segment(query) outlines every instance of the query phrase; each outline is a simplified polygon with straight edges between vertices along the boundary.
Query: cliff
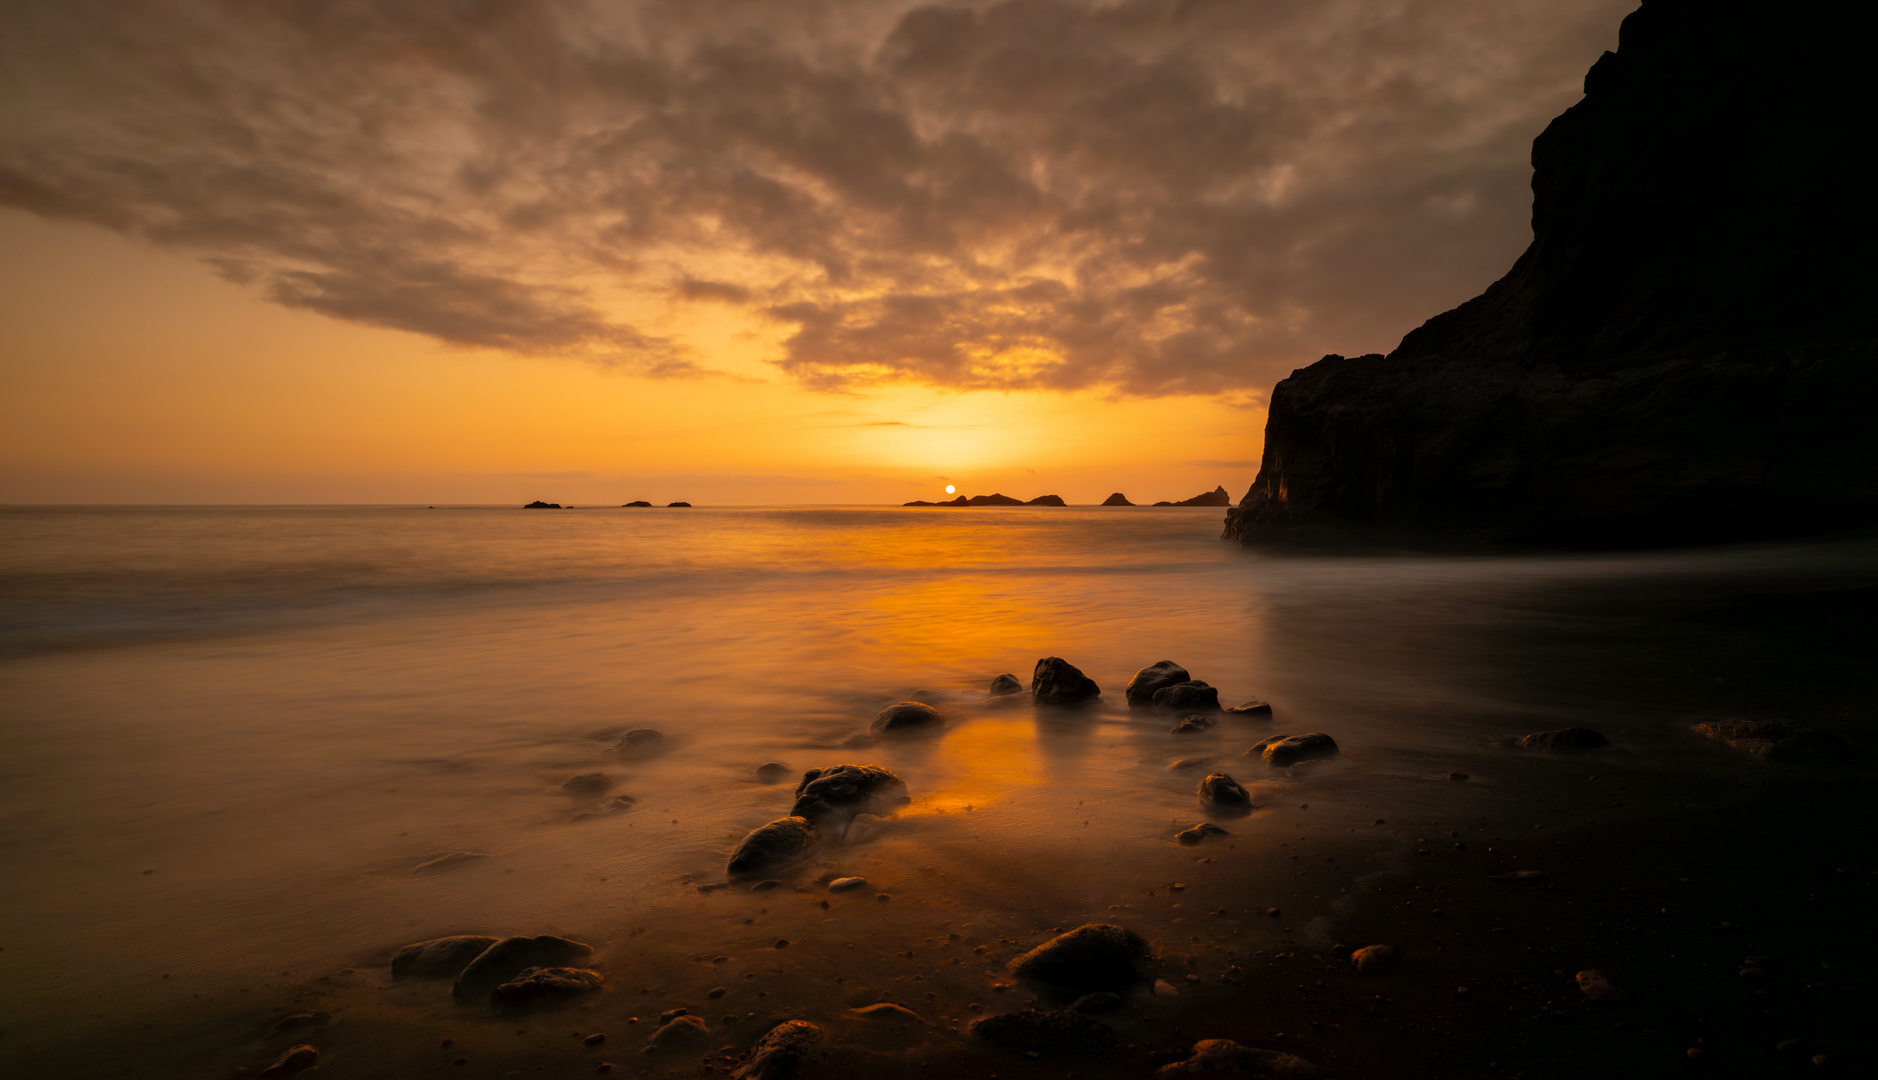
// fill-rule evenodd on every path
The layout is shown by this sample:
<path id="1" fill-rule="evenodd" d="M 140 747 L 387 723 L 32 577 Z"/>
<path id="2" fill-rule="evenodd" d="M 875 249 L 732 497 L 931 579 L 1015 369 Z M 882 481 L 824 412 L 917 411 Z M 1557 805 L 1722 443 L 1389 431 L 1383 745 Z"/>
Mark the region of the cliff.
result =
<path id="1" fill-rule="evenodd" d="M 1629 546 L 1749 539 L 1878 524 L 1878 427 L 1868 415 L 1878 384 L 1878 307 L 1873 200 L 1865 166 L 1873 101 L 1849 6 L 1812 2 L 1772 5 L 1720 0 L 1649 0 L 1623 21 L 1618 51 L 1602 56 L 1586 75 L 1584 99 L 1554 120 L 1533 144 L 1533 242 L 1508 273 L 1479 296 L 1413 330 L 1390 355 L 1331 356 L 1280 381 L 1272 395 L 1262 468 L 1246 497 L 1227 513 L 1226 536 L 1244 542 L 1314 542 L 1343 535 L 1411 544 Z"/>

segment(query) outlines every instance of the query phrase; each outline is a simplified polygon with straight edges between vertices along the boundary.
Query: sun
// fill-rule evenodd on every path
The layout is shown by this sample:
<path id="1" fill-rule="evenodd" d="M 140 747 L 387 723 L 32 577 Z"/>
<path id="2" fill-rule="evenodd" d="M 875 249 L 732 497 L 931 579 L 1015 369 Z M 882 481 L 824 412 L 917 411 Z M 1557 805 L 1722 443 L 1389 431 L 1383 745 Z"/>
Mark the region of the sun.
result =
<path id="1" fill-rule="evenodd" d="M 955 493 L 955 485 L 947 484 L 945 490 L 947 494 L 951 494 Z"/>

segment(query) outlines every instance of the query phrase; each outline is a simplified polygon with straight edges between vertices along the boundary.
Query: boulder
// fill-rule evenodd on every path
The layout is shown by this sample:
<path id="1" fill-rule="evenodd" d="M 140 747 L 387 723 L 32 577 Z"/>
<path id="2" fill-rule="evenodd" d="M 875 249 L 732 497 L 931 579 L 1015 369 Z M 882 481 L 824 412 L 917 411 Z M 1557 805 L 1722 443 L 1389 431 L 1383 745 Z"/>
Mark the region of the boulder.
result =
<path id="1" fill-rule="evenodd" d="M 1047 704 L 1074 704 L 1094 699 L 1100 695 L 1100 687 L 1079 669 L 1061 658 L 1047 656 L 1037 662 L 1031 683 L 1031 691 L 1035 702 Z"/>
<path id="2" fill-rule="evenodd" d="M 263 1078 L 273 1078 L 293 1075 L 315 1067 L 318 1062 L 318 1050 L 311 1045 L 302 1044 L 291 1047 L 258 1075 Z"/>
<path id="3" fill-rule="evenodd" d="M 528 509 L 562 509 L 561 504 L 545 502 L 538 500 L 525 505 L 523 508 Z"/>
<path id="4" fill-rule="evenodd" d="M 626 504 L 622 504 L 622 508 L 649 508 L 653 505 L 649 501 L 637 500 Z"/>
<path id="5" fill-rule="evenodd" d="M 999 696 L 1020 693 L 1024 689 L 1023 685 L 1014 674 L 1004 673 L 995 677 L 990 683 L 989 690 L 990 694 Z"/>
<path id="6" fill-rule="evenodd" d="M 796 789 L 792 815 L 819 821 L 837 817 L 847 819 L 862 813 L 880 813 L 910 802 L 907 786 L 903 780 L 890 770 L 876 765 L 844 764 L 831 767 L 806 770 Z"/>
<path id="7" fill-rule="evenodd" d="M 876 733 L 909 734 L 937 734 L 944 730 L 943 720 L 939 713 L 930 706 L 919 702 L 908 701 L 892 705 L 880 712 L 869 728 Z"/>
<path id="8" fill-rule="evenodd" d="M 453 997 L 460 1001 L 485 1002 L 496 987 L 512 980 L 529 968 L 557 966 L 591 954 L 591 945 L 552 935 L 520 936 L 503 938 L 495 942 L 471 961 L 459 974 L 452 988 Z"/>
<path id="9" fill-rule="evenodd" d="M 1391 946 L 1380 944 L 1360 948 L 1352 952 L 1350 958 L 1352 969 L 1358 975 L 1377 975 L 1383 973 L 1392 967 L 1398 955 L 1398 950 Z"/>
<path id="10" fill-rule="evenodd" d="M 1215 726 L 1215 720 L 1208 716 L 1194 714 L 1182 718 L 1180 722 L 1170 729 L 1171 734 L 1189 734 L 1203 732 L 1209 730 Z"/>
<path id="11" fill-rule="evenodd" d="M 612 779 L 604 773 L 593 772 L 574 776 L 565 781 L 562 785 L 563 789 L 573 794 L 582 795 L 596 795 L 604 792 L 614 785 Z"/>
<path id="12" fill-rule="evenodd" d="M 982 1017 L 968 1024 L 966 1031 L 968 1037 L 996 1048 L 1040 1054 L 1098 1054 L 1112 1049 L 1117 1041 L 1113 1030 L 1088 1014 L 1071 1009 L 1049 1010 L 1034 1008 Z"/>
<path id="13" fill-rule="evenodd" d="M 787 1020 L 770 1029 L 751 1049 L 745 1059 L 730 1074 L 731 1080 L 783 1080 L 813 1053 L 823 1040 L 822 1029 L 811 1023 L 799 1020 Z"/>
<path id="14" fill-rule="evenodd" d="M 1200 823 L 1176 834 L 1176 840 L 1183 845 L 1193 845 L 1201 843 L 1207 840 L 1221 838 L 1230 835 L 1229 831 L 1210 823 Z"/>
<path id="15" fill-rule="evenodd" d="M 784 763 L 773 761 L 758 766 L 755 772 L 756 778 L 761 782 L 767 784 L 780 782 L 792 775 L 793 771 Z"/>
<path id="16" fill-rule="evenodd" d="M 1066 505 L 1063 499 L 1059 496 L 1052 494 L 1037 497 L 1027 501 L 1024 505 L 1061 507 Z"/>
<path id="17" fill-rule="evenodd" d="M 1273 713 L 1272 706 L 1264 701 L 1254 699 L 1236 706 L 1228 707 L 1223 711 L 1229 714 L 1256 717 L 1270 718 Z"/>
<path id="18" fill-rule="evenodd" d="M 1198 795 L 1202 802 L 1227 808 L 1248 809 L 1252 806 L 1251 797 L 1244 787 L 1228 774 L 1214 773 L 1203 778 L 1198 788 Z"/>
<path id="19" fill-rule="evenodd" d="M 685 1047 L 693 1047 L 704 1044 L 710 1038 L 711 1030 L 702 1018 L 683 1012 L 664 1021 L 654 1032 L 647 1043 L 646 1052 Z"/>
<path id="20" fill-rule="evenodd" d="M 1262 740 L 1247 751 L 1247 756 L 1257 756 L 1273 767 L 1287 767 L 1300 761 L 1336 757 L 1341 751 L 1332 737 L 1319 731 L 1299 735 L 1285 735 L 1275 736 Z"/>
<path id="21" fill-rule="evenodd" d="M 663 749 L 666 739 L 662 732 L 652 729 L 641 728 L 627 731 L 620 738 L 614 749 L 621 752 L 647 752 Z"/>
<path id="22" fill-rule="evenodd" d="M 1117 492 L 1112 494 L 1100 504 L 1105 507 L 1120 506 L 1134 506 L 1135 504 L 1129 501 L 1123 493 Z"/>
<path id="23" fill-rule="evenodd" d="M 1177 683 L 1162 687 L 1152 693 L 1151 702 L 1158 707 L 1179 710 L 1208 710 L 1215 711 L 1219 710 L 1218 690 L 1203 681 L 1195 680 Z"/>
<path id="24" fill-rule="evenodd" d="M 1149 943 L 1137 933 L 1114 924 L 1087 924 L 1051 939 L 1010 961 L 1010 970 L 1019 978 L 1059 992 L 1077 996 L 1098 991 L 1123 992 L 1148 975 L 1152 952 Z"/>
<path id="25" fill-rule="evenodd" d="M 1608 738 L 1593 729 L 1573 727 L 1529 734 L 1518 740 L 1519 747 L 1530 750 L 1551 752 L 1585 750 L 1611 746 Z"/>
<path id="26" fill-rule="evenodd" d="M 1214 1077 L 1244 1077 L 1253 1080 L 1296 1080 L 1317 1075 L 1319 1071 L 1315 1064 L 1299 1057 L 1276 1051 L 1245 1046 L 1230 1040 L 1216 1039 L 1196 1042 L 1190 1058 L 1161 1067 L 1155 1075 L 1170 1080 L 1202 1080 Z"/>
<path id="27" fill-rule="evenodd" d="M 1126 700 L 1130 706 L 1146 706 L 1153 704 L 1153 695 L 1162 688 L 1190 681 L 1191 677 L 1186 669 L 1172 661 L 1163 660 L 1135 672 L 1125 691 Z"/>
<path id="28" fill-rule="evenodd" d="M 1596 1005 L 1614 1003 L 1625 995 L 1611 983 L 1601 970 L 1587 969 L 1576 973 L 1575 980 L 1583 996 L 1588 1003 Z"/>
<path id="29" fill-rule="evenodd" d="M 820 834 L 813 822 L 801 816 L 789 816 L 774 820 L 752 831 L 742 839 L 729 861 L 727 871 L 730 876 L 738 878 L 760 877 L 770 872 L 795 864 L 812 854 L 820 839 Z"/>
<path id="30" fill-rule="evenodd" d="M 832 892 L 846 892 L 866 887 L 868 883 L 864 877 L 856 876 L 847 876 L 833 879 L 827 883 L 828 890 Z"/>
<path id="31" fill-rule="evenodd" d="M 391 959 L 392 978 L 454 979 L 479 955 L 499 940 L 495 937 L 478 935 L 456 935 L 419 942 L 400 948 Z"/>
<path id="32" fill-rule="evenodd" d="M 1846 752 L 1847 748 L 1838 738 L 1824 728 L 1796 721 L 1770 720 L 1719 720 L 1694 725 L 1693 730 L 1724 745 L 1766 758 L 1793 758 Z"/>
<path id="33" fill-rule="evenodd" d="M 491 1004 L 500 1011 L 517 1011 L 560 1003 L 598 990 L 604 981 L 603 976 L 593 970 L 559 966 L 555 967 L 532 967 L 523 970 L 514 978 L 497 986 L 491 993 Z"/>

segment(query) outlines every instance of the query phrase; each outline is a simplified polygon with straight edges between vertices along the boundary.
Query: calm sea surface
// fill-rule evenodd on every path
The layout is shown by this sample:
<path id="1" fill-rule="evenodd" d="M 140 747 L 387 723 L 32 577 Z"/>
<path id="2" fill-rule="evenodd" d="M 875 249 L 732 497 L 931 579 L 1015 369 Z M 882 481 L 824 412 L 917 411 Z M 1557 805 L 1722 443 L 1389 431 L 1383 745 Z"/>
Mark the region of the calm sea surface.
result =
<path id="1" fill-rule="evenodd" d="M 395 945 L 451 932 L 564 933 L 595 943 L 612 985 L 677 987 L 700 955 L 756 950 L 783 934 L 806 972 L 834 960 L 886 980 L 887 945 L 971 927 L 994 938 L 1100 918 L 1124 921 L 1156 940 L 1211 948 L 1183 918 L 1216 902 L 1284 908 L 1285 918 L 1236 925 L 1237 937 L 1332 934 L 1339 898 L 1417 843 L 1413 832 L 1477 821 L 1557 826 L 1738 797 L 1761 767 L 1688 732 L 1690 723 L 1726 715 L 1820 720 L 1855 741 L 1868 739 L 1872 639 L 1866 591 L 1878 584 L 1878 543 L 1868 539 L 1644 554 L 1523 558 L 1285 557 L 1222 543 L 1219 509 L 696 508 L 692 509 L 323 508 L 0 508 L 0 1005 L 9 1019 L 2 1056 L 35 1031 L 43 1048 L 184 1010 L 274 1006 L 268 988 L 347 967 L 374 969 Z M 900 771 L 914 799 L 787 877 L 788 890 L 704 892 L 743 833 L 789 809 L 791 786 L 759 783 L 753 770 L 772 760 L 796 770 L 861 760 Z M 1274 721 L 1227 718 L 1205 735 L 1170 735 L 1172 717 L 1127 709 L 1120 693 L 1135 669 L 1168 658 L 1237 701 L 1270 700 Z M 1104 688 L 1100 706 L 1072 713 L 985 701 L 988 681 L 1054 654 L 1077 664 Z M 1251 787 L 1261 808 L 1203 854 L 1170 839 L 1203 817 L 1179 758 L 1207 757 Z M 1600 728 L 1618 745 L 1591 766 L 1510 754 L 1506 738 L 1572 723 Z M 942 738 L 850 743 L 884 706 L 915 696 L 948 714 Z M 1240 755 L 1266 734 L 1331 732 L 1344 757 L 1280 773 Z M 1355 847 L 1334 871 L 1302 872 L 1281 844 L 1333 833 Z M 1203 855 L 1238 861 L 1232 881 L 1169 898 Z M 863 874 L 879 891 L 823 909 L 816 877 Z M 618 735 L 636 727 L 664 732 L 664 753 L 622 756 Z M 606 796 L 568 794 L 562 781 L 597 771 L 616 784 Z M 488 855 L 433 874 L 412 868 L 453 851 Z M 621 793 L 632 808 L 594 814 Z"/>

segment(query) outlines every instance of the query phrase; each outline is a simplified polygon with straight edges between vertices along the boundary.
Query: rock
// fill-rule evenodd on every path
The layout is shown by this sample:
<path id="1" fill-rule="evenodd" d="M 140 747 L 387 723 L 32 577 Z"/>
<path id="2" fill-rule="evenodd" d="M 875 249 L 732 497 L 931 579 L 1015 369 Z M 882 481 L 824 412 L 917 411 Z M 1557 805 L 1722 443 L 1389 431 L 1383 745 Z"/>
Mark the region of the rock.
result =
<path id="1" fill-rule="evenodd" d="M 1114 924 L 1087 924 L 1051 939 L 1012 960 L 1008 967 L 1019 978 L 1061 992 L 1078 995 L 1099 991 L 1124 991 L 1148 975 L 1152 951 L 1148 942 L 1135 932 Z"/>
<path id="2" fill-rule="evenodd" d="M 1024 505 L 1062 507 L 1066 505 L 1063 499 L 1057 495 L 1051 494 L 1036 497 L 1027 501 Z"/>
<path id="3" fill-rule="evenodd" d="M 562 509 L 561 504 L 545 502 L 538 500 L 525 505 L 523 508 L 528 509 Z"/>
<path id="4" fill-rule="evenodd" d="M 663 748 L 665 737 L 662 733 L 654 729 L 639 728 L 626 731 L 613 749 L 623 752 L 645 752 Z"/>
<path id="5" fill-rule="evenodd" d="M 514 979 L 527 969 L 557 966 L 591 954 L 591 945 L 552 935 L 506 937 L 496 941 L 469 963 L 458 976 L 452 988 L 453 997 L 460 1001 L 485 1002 L 496 987 Z"/>
<path id="6" fill-rule="evenodd" d="M 429 874 L 458 868 L 475 862 L 494 857 L 489 853 L 460 851 L 437 854 L 423 861 L 412 868 L 412 874 Z"/>
<path id="7" fill-rule="evenodd" d="M 1100 504 L 1105 507 L 1120 506 L 1134 506 L 1134 504 L 1128 500 L 1124 494 L 1117 492 L 1112 494 Z"/>
<path id="8" fill-rule="evenodd" d="M 1110 1028 L 1087 1014 L 1070 1009 L 1048 1010 L 1031 1008 L 1015 1012 L 982 1017 L 969 1023 L 965 1032 L 968 1036 L 988 1045 L 1003 1049 L 1037 1053 L 1086 1054 L 1102 1053 L 1112 1048 L 1116 1042 L 1115 1034 Z"/>
<path id="9" fill-rule="evenodd" d="M 686 1013 L 681 1013 L 662 1022 L 660 1027 L 650 1036 L 645 1052 L 688 1046 L 695 1046 L 706 1042 L 712 1031 L 702 1018 Z"/>
<path id="10" fill-rule="evenodd" d="M 755 771 L 755 776 L 760 782 L 768 784 L 780 782 L 792 775 L 792 770 L 784 763 L 772 761 L 759 766 Z"/>
<path id="11" fill-rule="evenodd" d="M 1219 710 L 1218 690 L 1203 681 L 1193 680 L 1165 686 L 1152 693 L 1151 702 L 1158 707 L 1179 710 Z"/>
<path id="12" fill-rule="evenodd" d="M 323 1011 L 295 1013 L 282 1017 L 273 1024 L 269 1032 L 271 1037 L 302 1029 L 322 1026 L 330 1022 L 332 1014 Z"/>
<path id="13" fill-rule="evenodd" d="M 911 1010 L 894 1003 L 880 1002 L 851 1010 L 851 1015 L 869 1021 L 911 1026 L 925 1024 L 924 1019 Z"/>
<path id="14" fill-rule="evenodd" d="M 860 813 L 878 814 L 909 803 L 910 798 L 905 782 L 889 769 L 875 765 L 844 764 L 832 767 L 807 770 L 796 789 L 796 799 L 791 814 L 817 821 L 848 820 Z"/>
<path id="15" fill-rule="evenodd" d="M 554 967 L 532 967 L 522 970 L 516 977 L 497 986 L 491 993 L 491 1004 L 501 1011 L 513 1011 L 559 1003 L 599 990 L 604 977 L 594 970 L 558 966 Z"/>
<path id="16" fill-rule="evenodd" d="M 1171 771 L 1185 770 L 1205 767 L 1219 760 L 1218 754 L 1177 759 L 1165 767 Z"/>
<path id="17" fill-rule="evenodd" d="M 1198 794 L 1203 803 L 1230 808 L 1252 808 L 1251 797 L 1244 787 L 1228 774 L 1214 773 L 1205 777 L 1199 785 Z"/>
<path id="18" fill-rule="evenodd" d="M 1215 721 L 1211 718 L 1203 715 L 1193 714 L 1182 718 L 1180 722 L 1170 729 L 1170 733 L 1179 734 L 1189 734 L 1203 732 L 1215 726 Z"/>
<path id="19" fill-rule="evenodd" d="M 1838 738 L 1825 729 L 1801 722 L 1774 720 L 1722 720 L 1695 724 L 1693 730 L 1724 745 L 1770 759 L 1794 758 L 1845 752 L 1847 748 Z"/>
<path id="20" fill-rule="evenodd" d="M 1392 967 L 1398 955 L 1398 950 L 1388 945 L 1372 945 L 1353 951 L 1350 956 L 1350 962 L 1355 973 L 1359 975 L 1380 975 Z"/>
<path id="21" fill-rule="evenodd" d="M 1336 757 L 1341 751 L 1331 736 L 1319 731 L 1293 736 L 1275 736 L 1262 740 L 1247 751 L 1247 756 L 1257 756 L 1273 767 L 1287 767 L 1300 761 Z"/>
<path id="22" fill-rule="evenodd" d="M 611 813 L 631 809 L 638 801 L 635 797 L 620 794 L 596 810 L 576 815 L 572 820 L 577 821 L 589 819 Z"/>
<path id="23" fill-rule="evenodd" d="M 742 839 L 727 865 L 727 873 L 734 878 L 759 877 L 794 864 L 811 855 L 821 839 L 815 824 L 806 817 L 788 816 L 772 821 L 752 831 Z"/>
<path id="24" fill-rule="evenodd" d="M 1194 845 L 1210 839 L 1215 839 L 1231 835 L 1228 830 L 1210 823 L 1203 822 L 1176 834 L 1176 840 L 1184 845 Z"/>
<path id="25" fill-rule="evenodd" d="M 770 1029 L 751 1049 L 747 1057 L 730 1075 L 732 1080 L 783 1080 L 814 1052 L 823 1040 L 822 1029 L 811 1023 L 799 1020 L 787 1020 Z"/>
<path id="26" fill-rule="evenodd" d="M 1073 665 L 1058 657 L 1045 657 L 1037 662 L 1031 683 L 1031 693 L 1037 702 L 1047 704 L 1074 704 L 1094 699 L 1100 695 L 1100 687 Z"/>
<path id="27" fill-rule="evenodd" d="M 399 949 L 391 959 L 392 978 L 454 979 L 479 955 L 499 940 L 495 937 L 478 935 L 458 935 L 418 942 Z"/>
<path id="28" fill-rule="evenodd" d="M 596 1047 L 602 1045 L 606 1042 L 607 1038 L 606 1033 L 594 1033 L 583 1037 L 582 1042 L 584 1046 L 591 1047 Z"/>
<path id="29" fill-rule="evenodd" d="M 1576 973 L 1575 980 L 1586 1001 L 1592 1004 L 1602 1004 L 1611 1003 L 1621 999 L 1623 995 L 1607 978 L 1602 971 L 1595 969 L 1587 969 Z"/>
<path id="30" fill-rule="evenodd" d="M 846 892 L 866 887 L 868 883 L 866 878 L 855 876 L 837 878 L 829 882 L 827 887 L 830 892 Z"/>
<path id="31" fill-rule="evenodd" d="M 318 1060 L 318 1050 L 310 1044 L 300 1044 L 287 1050 L 269 1066 L 262 1070 L 258 1076 L 264 1078 L 289 1076 L 316 1067 Z"/>
<path id="32" fill-rule="evenodd" d="M 693 505 L 688 502 L 684 501 L 676 501 L 667 504 L 667 508 L 689 508 Z"/>
<path id="33" fill-rule="evenodd" d="M 653 504 L 648 501 L 640 500 L 636 500 L 622 505 L 622 508 L 651 508 Z"/>
<path id="34" fill-rule="evenodd" d="M 1469 778 L 1469 774 L 1457 771 L 1448 773 L 1448 780 L 1456 782 L 1466 782 Z"/>
<path id="35" fill-rule="evenodd" d="M 994 493 L 990 495 L 981 495 L 973 496 L 967 501 L 967 505 L 974 506 L 1016 506 L 1023 505 L 1022 500 L 1002 495 L 1001 493 Z"/>
<path id="36" fill-rule="evenodd" d="M 918 702 L 907 701 L 892 705 L 880 713 L 870 726 L 870 731 L 877 733 L 908 734 L 936 734 L 944 730 L 943 718 L 931 706 Z"/>
<path id="37" fill-rule="evenodd" d="M 1002 696 L 1022 692 L 1023 686 L 1014 674 L 1004 673 L 997 676 L 990 682 L 989 694 Z"/>
<path id="38" fill-rule="evenodd" d="M 1549 752 L 1582 750 L 1609 746 L 1610 742 L 1604 735 L 1591 729 L 1574 727 L 1530 734 L 1518 740 L 1518 745 L 1524 749 Z"/>
<path id="39" fill-rule="evenodd" d="M 1248 1047 L 1229 1040 L 1216 1039 L 1196 1042 L 1190 1058 L 1161 1067 L 1155 1075 L 1172 1080 L 1199 1080 L 1212 1077 L 1246 1077 L 1261 1080 L 1292 1080 L 1316 1075 L 1319 1071 L 1316 1065 L 1304 1059 L 1277 1051 Z"/>
<path id="40" fill-rule="evenodd" d="M 1222 507 L 1231 506 L 1232 500 L 1230 495 L 1223 486 L 1217 486 L 1213 491 L 1204 493 L 1187 499 L 1175 501 L 1170 505 L 1183 506 Z"/>
<path id="41" fill-rule="evenodd" d="M 562 787 L 571 793 L 585 795 L 592 795 L 601 793 L 613 786 L 613 780 L 605 774 L 596 772 L 577 775 L 563 782 Z"/>
<path id="42" fill-rule="evenodd" d="M 1236 715 L 1271 717 L 1273 713 L 1272 706 L 1264 701 L 1253 699 L 1239 705 L 1226 708 L 1225 712 Z"/>
<path id="43" fill-rule="evenodd" d="M 755 892 L 766 892 L 783 886 L 785 883 L 778 879 L 766 879 L 755 883 L 750 887 L 750 891 Z"/>
<path id="44" fill-rule="evenodd" d="M 1172 661 L 1164 660 L 1139 670 L 1133 677 L 1125 690 L 1126 701 L 1132 706 L 1145 706 L 1153 703 L 1153 695 L 1162 688 L 1189 681 L 1191 677 L 1187 670 Z"/>

